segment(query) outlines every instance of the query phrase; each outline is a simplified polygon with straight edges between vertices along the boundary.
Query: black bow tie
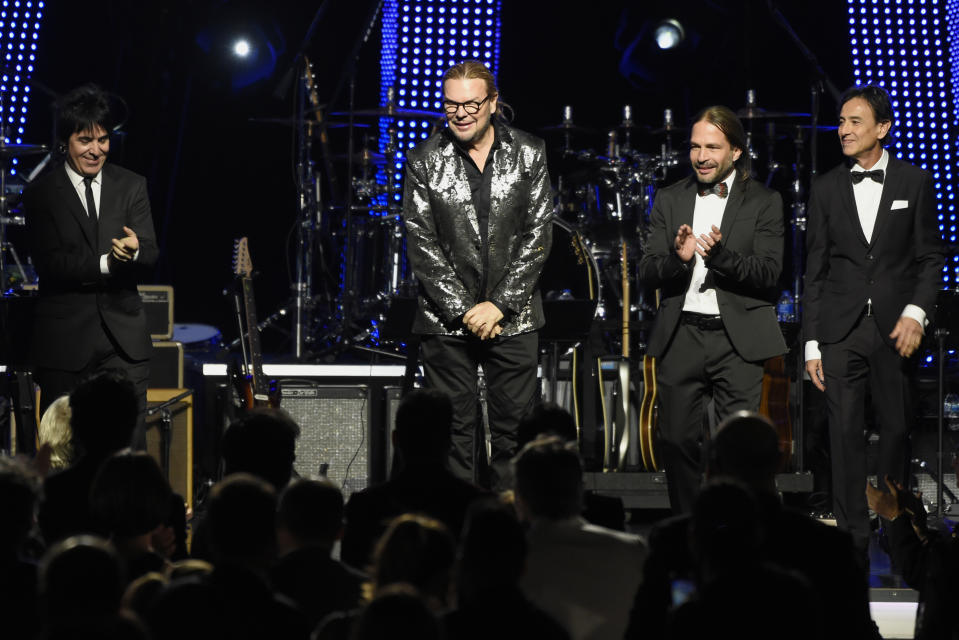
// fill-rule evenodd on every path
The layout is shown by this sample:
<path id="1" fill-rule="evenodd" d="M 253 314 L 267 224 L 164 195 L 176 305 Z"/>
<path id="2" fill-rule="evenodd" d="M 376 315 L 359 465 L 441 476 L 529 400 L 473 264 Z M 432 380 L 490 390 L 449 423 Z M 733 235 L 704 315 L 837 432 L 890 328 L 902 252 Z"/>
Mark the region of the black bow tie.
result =
<path id="1" fill-rule="evenodd" d="M 713 193 L 717 195 L 721 198 L 726 198 L 728 194 L 728 188 L 726 182 L 719 182 L 711 185 L 700 185 L 698 189 L 698 194 L 701 196 L 705 196 Z"/>
<path id="2" fill-rule="evenodd" d="M 867 177 L 880 184 L 884 183 L 884 170 L 880 169 L 868 171 L 851 171 L 850 173 L 851 179 L 853 184 L 859 184 Z"/>

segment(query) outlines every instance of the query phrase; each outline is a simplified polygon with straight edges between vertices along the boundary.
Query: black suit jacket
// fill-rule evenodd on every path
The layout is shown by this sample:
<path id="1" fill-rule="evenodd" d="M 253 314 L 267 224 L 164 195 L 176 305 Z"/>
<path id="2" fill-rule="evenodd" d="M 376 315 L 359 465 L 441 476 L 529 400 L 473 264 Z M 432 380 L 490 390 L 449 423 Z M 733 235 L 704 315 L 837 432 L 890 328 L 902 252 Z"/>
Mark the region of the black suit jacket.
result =
<path id="1" fill-rule="evenodd" d="M 143 360 L 150 358 L 151 343 L 142 302 L 135 286 L 153 269 L 158 253 L 145 178 L 108 162 L 102 170 L 101 196 L 97 225 L 92 224 L 63 166 L 59 166 L 29 185 L 23 196 L 31 253 L 39 278 L 39 296 L 36 307 L 32 350 L 33 362 L 36 366 L 69 370 L 81 370 L 92 356 L 94 334 L 101 319 L 128 358 Z M 100 256 L 111 252 L 111 239 L 124 237 L 123 225 L 130 228 L 138 235 L 139 253 L 136 261 L 124 264 L 111 262 L 111 274 L 100 273 Z"/>
<path id="2" fill-rule="evenodd" d="M 721 317 L 732 345 L 745 361 L 759 361 L 784 353 L 786 349 L 775 311 L 776 286 L 782 267 L 783 245 L 783 215 L 781 195 L 752 180 L 744 180 L 738 175 L 729 193 L 720 228 L 722 235 L 721 250 L 706 261 L 716 293 Z M 651 215 L 650 232 L 645 253 L 640 263 L 640 277 L 645 285 L 661 288 L 661 303 L 648 347 L 648 354 L 659 358 L 665 353 L 678 324 L 692 274 L 693 261 L 685 265 L 676 254 L 673 241 L 682 223 L 692 226 L 697 188 L 696 179 L 691 176 L 658 192 Z"/>
<path id="3" fill-rule="evenodd" d="M 841 164 L 814 182 L 810 195 L 807 231 L 807 265 L 805 283 L 803 331 L 806 339 L 827 343 L 837 342 L 847 335 L 859 317 L 867 301 L 871 299 L 878 326 L 887 343 L 894 344 L 888 337 L 907 303 L 917 305 L 930 317 L 934 309 L 944 256 L 937 220 L 932 178 L 928 172 L 890 156 L 876 220 L 871 239 L 868 243 L 860 225 L 848 164 Z"/>

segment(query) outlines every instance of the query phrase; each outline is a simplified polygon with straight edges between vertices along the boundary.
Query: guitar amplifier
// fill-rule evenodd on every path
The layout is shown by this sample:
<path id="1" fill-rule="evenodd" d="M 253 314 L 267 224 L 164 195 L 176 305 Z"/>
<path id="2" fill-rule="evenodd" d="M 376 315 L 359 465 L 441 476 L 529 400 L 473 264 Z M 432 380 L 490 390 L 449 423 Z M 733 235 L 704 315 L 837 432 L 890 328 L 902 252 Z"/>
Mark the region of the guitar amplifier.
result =
<path id="1" fill-rule="evenodd" d="M 366 385 L 345 386 L 335 385 L 322 385 L 306 380 L 280 381 L 280 406 L 300 425 L 301 433 L 296 445 L 294 468 L 299 475 L 309 477 L 323 474 L 340 487 L 346 499 L 355 491 L 366 488 L 370 481 L 370 466 L 372 447 L 370 408 L 370 388 Z"/>
<path id="2" fill-rule="evenodd" d="M 172 286 L 164 285 L 138 285 L 138 290 L 142 299 L 147 320 L 148 330 L 153 340 L 169 340 L 173 335 L 174 314 L 173 310 L 174 300 L 174 291 Z"/>
<path id="3" fill-rule="evenodd" d="M 183 388 L 184 366 L 184 348 L 182 343 L 173 341 L 154 341 L 150 362 L 149 383 L 149 388 Z"/>
<path id="4" fill-rule="evenodd" d="M 147 453 L 156 460 L 163 470 L 172 489 L 184 498 L 189 508 L 193 507 L 193 395 L 191 394 L 166 408 L 165 412 L 158 412 L 146 418 L 146 441 Z M 187 390 L 179 388 L 170 388 L 160 389 L 150 388 L 147 393 L 148 411 L 180 395 Z M 169 422 L 164 421 L 165 416 L 169 418 Z"/>

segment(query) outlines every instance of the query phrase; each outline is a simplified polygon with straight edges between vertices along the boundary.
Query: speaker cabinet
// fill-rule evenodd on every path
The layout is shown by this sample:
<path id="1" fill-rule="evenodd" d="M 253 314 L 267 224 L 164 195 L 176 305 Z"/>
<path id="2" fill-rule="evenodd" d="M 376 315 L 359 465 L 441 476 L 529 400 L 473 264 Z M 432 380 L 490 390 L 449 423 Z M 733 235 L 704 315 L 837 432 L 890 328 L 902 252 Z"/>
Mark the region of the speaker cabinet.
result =
<path id="1" fill-rule="evenodd" d="M 173 287 L 168 285 L 137 285 L 144 306 L 148 329 L 153 340 L 168 340 L 173 336 L 174 300 L 174 294 Z"/>
<path id="2" fill-rule="evenodd" d="M 177 388 L 152 388 L 147 390 L 148 412 L 146 428 L 147 452 L 156 460 L 165 473 L 172 489 L 183 497 L 189 508 L 193 508 L 193 412 L 194 398 L 191 390 Z M 156 408 L 184 393 L 189 394 L 161 410 Z"/>
<path id="3" fill-rule="evenodd" d="M 149 388 L 182 388 L 184 372 L 184 348 L 182 342 L 168 341 L 154 341 L 151 356 L 149 378 Z"/>
<path id="4" fill-rule="evenodd" d="M 294 469 L 299 475 L 308 477 L 324 474 L 341 488 L 346 499 L 353 492 L 367 487 L 370 482 L 373 442 L 370 417 L 371 391 L 367 385 L 340 386 L 336 385 L 322 385 L 305 380 L 280 381 L 280 406 L 300 425 L 301 433 L 296 446 Z"/>

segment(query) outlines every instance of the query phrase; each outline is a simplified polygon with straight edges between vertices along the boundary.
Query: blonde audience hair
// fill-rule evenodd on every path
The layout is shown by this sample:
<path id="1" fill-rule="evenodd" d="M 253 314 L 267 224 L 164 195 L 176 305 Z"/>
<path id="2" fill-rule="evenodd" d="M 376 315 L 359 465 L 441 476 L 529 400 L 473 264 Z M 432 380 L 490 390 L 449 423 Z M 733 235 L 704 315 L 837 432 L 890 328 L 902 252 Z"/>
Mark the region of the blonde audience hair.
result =
<path id="1" fill-rule="evenodd" d="M 51 469 L 56 470 L 68 467 L 74 459 L 73 435 L 71 424 L 71 412 L 68 395 L 62 395 L 53 402 L 43 414 L 39 427 L 39 436 L 40 444 L 49 443 L 52 449 L 51 456 Z"/>

